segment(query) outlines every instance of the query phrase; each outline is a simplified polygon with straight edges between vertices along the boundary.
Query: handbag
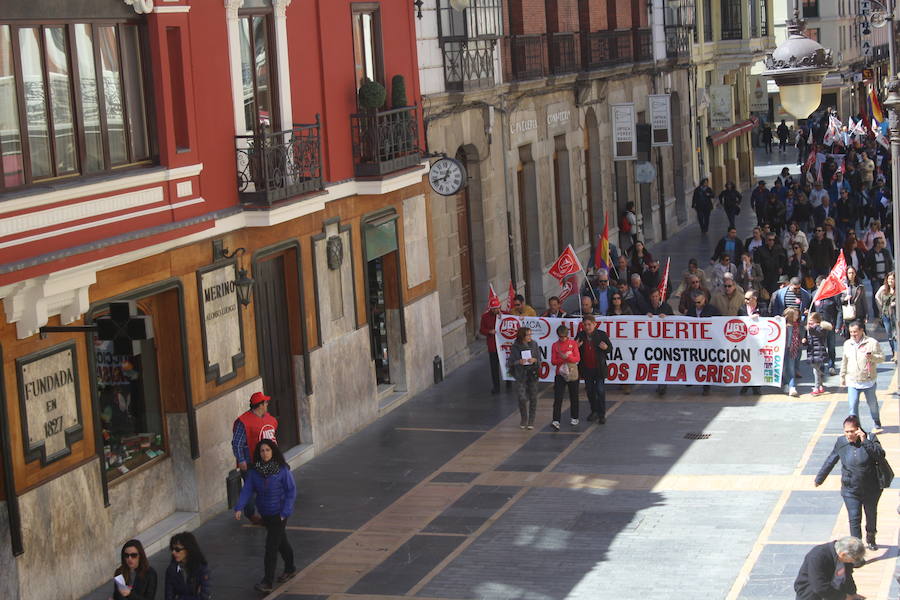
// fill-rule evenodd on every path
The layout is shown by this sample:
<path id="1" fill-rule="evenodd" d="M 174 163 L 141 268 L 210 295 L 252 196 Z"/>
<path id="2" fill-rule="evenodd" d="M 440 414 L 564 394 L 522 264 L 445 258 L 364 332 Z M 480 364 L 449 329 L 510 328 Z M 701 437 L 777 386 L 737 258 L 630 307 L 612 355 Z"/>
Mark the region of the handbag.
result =
<path id="1" fill-rule="evenodd" d="M 856 310 L 855 305 L 849 302 L 849 299 L 847 304 L 842 304 L 842 316 L 845 321 L 853 321 L 856 317 Z"/>
<path id="2" fill-rule="evenodd" d="M 576 363 L 567 363 L 562 366 L 560 370 L 563 377 L 567 382 L 579 381 L 580 377 L 578 366 Z"/>
<path id="3" fill-rule="evenodd" d="M 242 487 L 241 470 L 235 469 L 230 471 L 226 477 L 226 487 L 227 505 L 229 509 L 233 508 L 237 503 Z"/>
<path id="4" fill-rule="evenodd" d="M 894 477 L 894 473 L 887 461 L 885 456 L 875 461 L 876 472 L 880 489 L 886 489 L 890 487 Z"/>

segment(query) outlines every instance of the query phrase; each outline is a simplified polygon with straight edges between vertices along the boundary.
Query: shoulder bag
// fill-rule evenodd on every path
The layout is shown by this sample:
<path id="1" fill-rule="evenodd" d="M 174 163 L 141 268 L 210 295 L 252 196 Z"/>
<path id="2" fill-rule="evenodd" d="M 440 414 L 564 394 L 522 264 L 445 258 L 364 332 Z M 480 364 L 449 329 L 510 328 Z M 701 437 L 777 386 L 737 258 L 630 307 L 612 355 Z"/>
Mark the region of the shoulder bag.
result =
<path id="1" fill-rule="evenodd" d="M 580 377 L 578 365 L 577 363 L 567 363 L 564 365 L 565 369 L 563 373 L 564 380 L 568 382 L 579 381 Z"/>
<path id="2" fill-rule="evenodd" d="M 848 298 L 847 304 L 842 303 L 842 316 L 845 321 L 853 321 L 856 317 L 856 309 L 855 305 L 852 301 L 852 298 Z"/>
<path id="3" fill-rule="evenodd" d="M 894 473 L 886 459 L 886 457 L 880 457 L 875 463 L 876 473 L 880 489 L 886 489 L 890 487 L 894 477 Z"/>

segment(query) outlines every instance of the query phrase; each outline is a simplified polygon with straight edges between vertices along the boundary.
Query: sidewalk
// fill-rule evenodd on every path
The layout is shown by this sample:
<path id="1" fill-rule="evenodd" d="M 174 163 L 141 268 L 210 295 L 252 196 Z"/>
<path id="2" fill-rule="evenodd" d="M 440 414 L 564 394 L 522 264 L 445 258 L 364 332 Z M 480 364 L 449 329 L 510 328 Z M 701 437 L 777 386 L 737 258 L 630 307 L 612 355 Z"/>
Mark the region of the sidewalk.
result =
<path id="1" fill-rule="evenodd" d="M 681 598 L 740 599 L 789 598 L 796 572 L 808 548 L 848 532 L 836 470 L 819 489 L 811 481 L 839 432 L 847 400 L 829 379 L 829 395 L 809 397 L 811 378 L 804 364 L 800 398 L 790 398 L 769 387 L 761 397 L 738 396 L 738 388 L 716 388 L 705 398 L 696 388 L 672 387 L 665 398 L 657 398 L 651 386 L 638 386 L 627 396 L 608 385 L 608 422 L 551 432 L 549 386 L 542 387 L 536 431 L 520 431 L 514 394 L 489 395 L 487 359 L 483 354 L 347 440 L 297 469 L 298 501 L 287 528 L 301 573 L 268 597 L 281 600 L 386 600 L 406 598 L 569 600 L 625 597 L 646 600 Z M 235 522 L 227 511 L 194 531 L 211 564 L 215 600 L 257 599 L 251 587 L 261 578 L 264 529 Z M 728 222 L 718 209 L 706 239 L 695 225 L 650 249 L 661 259 L 671 254 L 673 273 L 679 273 L 693 255 L 704 265 Z M 892 579 L 898 549 L 892 545 L 873 554 L 879 559 L 856 572 L 861 593 L 872 599 L 898 598 Z M 892 458 L 900 451 L 900 409 L 894 396 L 882 390 L 883 443 Z M 880 501 L 879 544 L 896 541 L 899 480 Z M 879 369 L 879 389 L 887 391 L 894 366 L 886 364 Z M 162 583 L 168 552 L 151 557 Z M 746 207 L 738 222 L 742 235 L 754 217 Z M 108 583 L 87 598 L 107 598 L 112 585 Z M 869 426 L 868 410 L 862 407 L 863 425 Z"/>

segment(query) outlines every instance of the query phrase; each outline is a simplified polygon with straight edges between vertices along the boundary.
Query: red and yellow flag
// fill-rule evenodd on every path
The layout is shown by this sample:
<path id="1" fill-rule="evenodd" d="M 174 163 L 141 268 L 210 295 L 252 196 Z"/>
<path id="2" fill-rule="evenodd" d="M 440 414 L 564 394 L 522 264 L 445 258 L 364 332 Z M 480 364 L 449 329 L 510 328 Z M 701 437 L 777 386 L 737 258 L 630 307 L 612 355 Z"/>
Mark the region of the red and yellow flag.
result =
<path id="1" fill-rule="evenodd" d="M 604 215 L 605 217 L 604 227 L 599 239 L 595 250 L 594 261 L 595 270 L 601 268 L 609 270 L 611 266 L 611 262 L 609 250 L 608 217 L 608 215 Z"/>

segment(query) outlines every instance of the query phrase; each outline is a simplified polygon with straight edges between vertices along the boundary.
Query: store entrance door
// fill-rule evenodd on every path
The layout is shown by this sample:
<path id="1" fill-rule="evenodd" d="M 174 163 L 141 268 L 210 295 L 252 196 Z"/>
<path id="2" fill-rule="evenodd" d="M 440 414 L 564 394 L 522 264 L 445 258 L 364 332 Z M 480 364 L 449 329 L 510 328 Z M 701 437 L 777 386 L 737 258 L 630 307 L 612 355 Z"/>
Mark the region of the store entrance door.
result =
<path id="1" fill-rule="evenodd" d="M 255 283 L 253 303 L 255 310 L 259 367 L 266 395 L 270 396 L 269 412 L 279 420 L 277 438 L 281 449 L 287 449 L 299 444 L 297 416 L 290 331 L 289 306 L 286 287 L 284 255 L 277 255 L 255 263 L 253 275 Z"/>

